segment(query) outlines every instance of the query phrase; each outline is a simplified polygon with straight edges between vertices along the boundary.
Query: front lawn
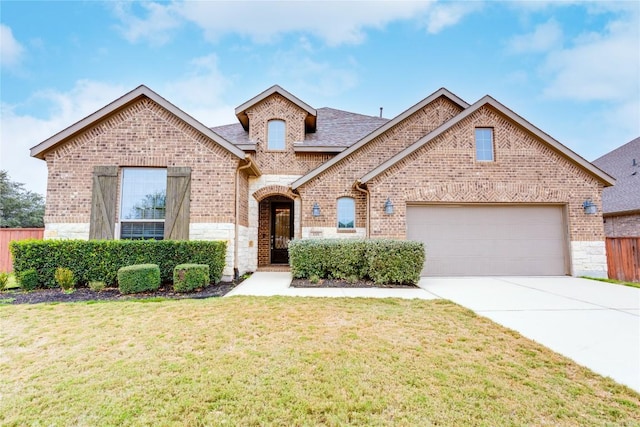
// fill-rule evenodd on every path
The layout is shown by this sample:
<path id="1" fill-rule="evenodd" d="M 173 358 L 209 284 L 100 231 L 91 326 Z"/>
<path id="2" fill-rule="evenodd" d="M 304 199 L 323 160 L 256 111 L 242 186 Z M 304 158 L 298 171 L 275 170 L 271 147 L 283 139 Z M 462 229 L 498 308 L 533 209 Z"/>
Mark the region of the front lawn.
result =
<path id="1" fill-rule="evenodd" d="M 0 424 L 12 426 L 31 425 L 375 425 L 640 425 L 640 394 L 597 375 L 535 343 L 447 301 L 408 300 L 232 297 L 219 299 L 148 302 L 120 302 L 0 306 Z"/>

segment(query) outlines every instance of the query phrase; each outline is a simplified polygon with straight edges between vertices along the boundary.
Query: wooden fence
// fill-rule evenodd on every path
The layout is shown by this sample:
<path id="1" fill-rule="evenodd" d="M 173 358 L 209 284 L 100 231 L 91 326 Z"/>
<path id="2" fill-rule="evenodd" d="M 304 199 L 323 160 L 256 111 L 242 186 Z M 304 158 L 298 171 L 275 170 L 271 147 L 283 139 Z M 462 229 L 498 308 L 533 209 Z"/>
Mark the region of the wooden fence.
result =
<path id="1" fill-rule="evenodd" d="M 0 228 L 0 272 L 10 272 L 13 270 L 12 266 L 12 262 L 9 249 L 9 242 L 14 240 L 35 239 L 42 239 L 44 234 L 44 228 Z"/>
<path id="2" fill-rule="evenodd" d="M 606 238 L 606 245 L 608 269 L 609 278 L 623 281 L 640 282 L 640 237 L 620 237 L 616 238 Z"/>

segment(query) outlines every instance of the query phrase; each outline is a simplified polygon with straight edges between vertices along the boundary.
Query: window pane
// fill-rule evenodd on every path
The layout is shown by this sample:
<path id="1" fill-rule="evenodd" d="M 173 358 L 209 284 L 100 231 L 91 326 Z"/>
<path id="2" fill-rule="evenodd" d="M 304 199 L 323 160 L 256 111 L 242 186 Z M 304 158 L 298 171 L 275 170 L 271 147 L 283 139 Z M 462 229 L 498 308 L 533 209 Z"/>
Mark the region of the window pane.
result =
<path id="1" fill-rule="evenodd" d="M 337 216 L 338 228 L 355 228 L 355 201 L 353 198 L 345 197 L 338 199 L 337 205 Z"/>
<path id="2" fill-rule="evenodd" d="M 285 122 L 281 120 L 272 120 L 268 122 L 268 149 L 273 150 L 285 150 Z"/>
<path id="3" fill-rule="evenodd" d="M 142 239 L 149 239 L 162 240 L 164 236 L 164 222 L 121 222 L 121 239 L 131 239 L 135 240 Z"/>
<path id="4" fill-rule="evenodd" d="M 122 190 L 120 219 L 165 219 L 166 195 L 166 184 L 167 178 L 166 169 L 150 169 L 129 168 L 123 169 Z"/>
<path id="5" fill-rule="evenodd" d="M 479 161 L 493 161 L 493 129 L 489 128 L 478 128 L 475 130 L 476 152 L 476 159 Z"/>

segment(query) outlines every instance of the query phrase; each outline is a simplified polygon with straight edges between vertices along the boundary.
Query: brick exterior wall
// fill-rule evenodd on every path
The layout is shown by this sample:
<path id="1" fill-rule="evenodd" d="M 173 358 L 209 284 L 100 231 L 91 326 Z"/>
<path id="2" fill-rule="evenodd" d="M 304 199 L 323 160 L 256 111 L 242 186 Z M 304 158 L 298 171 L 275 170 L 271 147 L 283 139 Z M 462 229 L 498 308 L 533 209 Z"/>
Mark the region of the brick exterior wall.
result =
<path id="1" fill-rule="evenodd" d="M 601 193 L 603 186 L 598 180 L 489 107 L 483 107 L 368 183 L 371 194 L 371 237 L 393 237 L 404 238 L 406 227 L 406 202 L 523 203 L 552 203 L 566 205 L 569 227 L 570 241 L 603 241 L 604 237 L 601 214 L 585 215 L 582 204 L 588 197 L 601 207 Z M 494 131 L 495 162 L 476 162 L 475 157 L 475 127 L 492 127 Z M 386 197 L 391 197 L 395 207 L 394 215 L 385 215 L 383 208 Z"/>
<path id="2" fill-rule="evenodd" d="M 605 216 L 604 220 L 604 229 L 606 237 L 640 237 L 640 213 L 635 214 L 627 215 Z"/>
<path id="3" fill-rule="evenodd" d="M 248 109 L 246 113 L 249 118 L 249 140 L 256 142 L 256 160 L 263 174 L 281 174 L 285 172 L 289 174 L 304 174 L 330 159 L 334 155 L 325 153 L 294 153 L 294 143 L 304 141 L 305 135 L 305 119 L 308 113 L 277 93 Z M 285 124 L 285 149 L 276 151 L 267 149 L 267 123 L 271 120 L 283 120 Z"/>
<path id="4" fill-rule="evenodd" d="M 78 136 L 46 154 L 48 177 L 45 223 L 89 223 L 90 217 L 93 167 L 100 165 L 114 165 L 122 167 L 152 167 L 185 166 L 191 167 L 191 223 L 235 223 L 235 177 L 239 159 L 152 101 L 146 99 L 137 102 L 105 120 L 93 126 Z"/>
<path id="5" fill-rule="evenodd" d="M 354 189 L 353 185 L 355 180 L 380 164 L 459 113 L 461 108 L 444 97 L 440 97 L 353 153 L 347 158 L 335 164 L 313 180 L 305 184 L 298 189 L 303 201 L 302 217 L 303 227 L 321 228 L 326 227 L 336 227 L 336 209 L 337 199 L 344 196 L 353 197 L 356 201 L 356 227 L 365 227 L 366 221 L 366 196 L 361 192 Z M 311 214 L 311 207 L 316 201 L 321 209 L 321 216 L 315 219 Z"/>

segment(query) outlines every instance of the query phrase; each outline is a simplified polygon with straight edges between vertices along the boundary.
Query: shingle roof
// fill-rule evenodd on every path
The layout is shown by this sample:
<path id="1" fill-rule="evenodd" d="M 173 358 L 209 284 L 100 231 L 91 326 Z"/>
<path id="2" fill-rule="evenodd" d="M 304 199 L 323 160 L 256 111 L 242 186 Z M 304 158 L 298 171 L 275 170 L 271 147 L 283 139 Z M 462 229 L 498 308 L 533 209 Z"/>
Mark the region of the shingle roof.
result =
<path id="1" fill-rule="evenodd" d="M 306 135 L 305 140 L 302 145 L 338 146 L 347 147 L 352 145 L 363 137 L 387 122 L 389 119 L 359 114 L 331 108 L 324 107 L 318 109 L 317 129 L 315 133 L 310 133 Z"/>
<path id="2" fill-rule="evenodd" d="M 604 214 L 640 210 L 640 136 L 622 146 L 595 160 L 592 163 L 612 176 L 617 180 L 613 187 L 605 188 L 603 192 L 603 210 Z"/>
<path id="3" fill-rule="evenodd" d="M 348 147 L 388 121 L 388 119 L 373 116 L 369 116 L 325 107 L 317 109 L 317 125 L 315 133 L 307 133 L 304 141 L 297 141 L 300 146 L 325 146 Z M 255 143 L 255 141 L 250 141 L 248 133 L 239 122 L 210 128 L 215 132 L 235 145 Z"/>

